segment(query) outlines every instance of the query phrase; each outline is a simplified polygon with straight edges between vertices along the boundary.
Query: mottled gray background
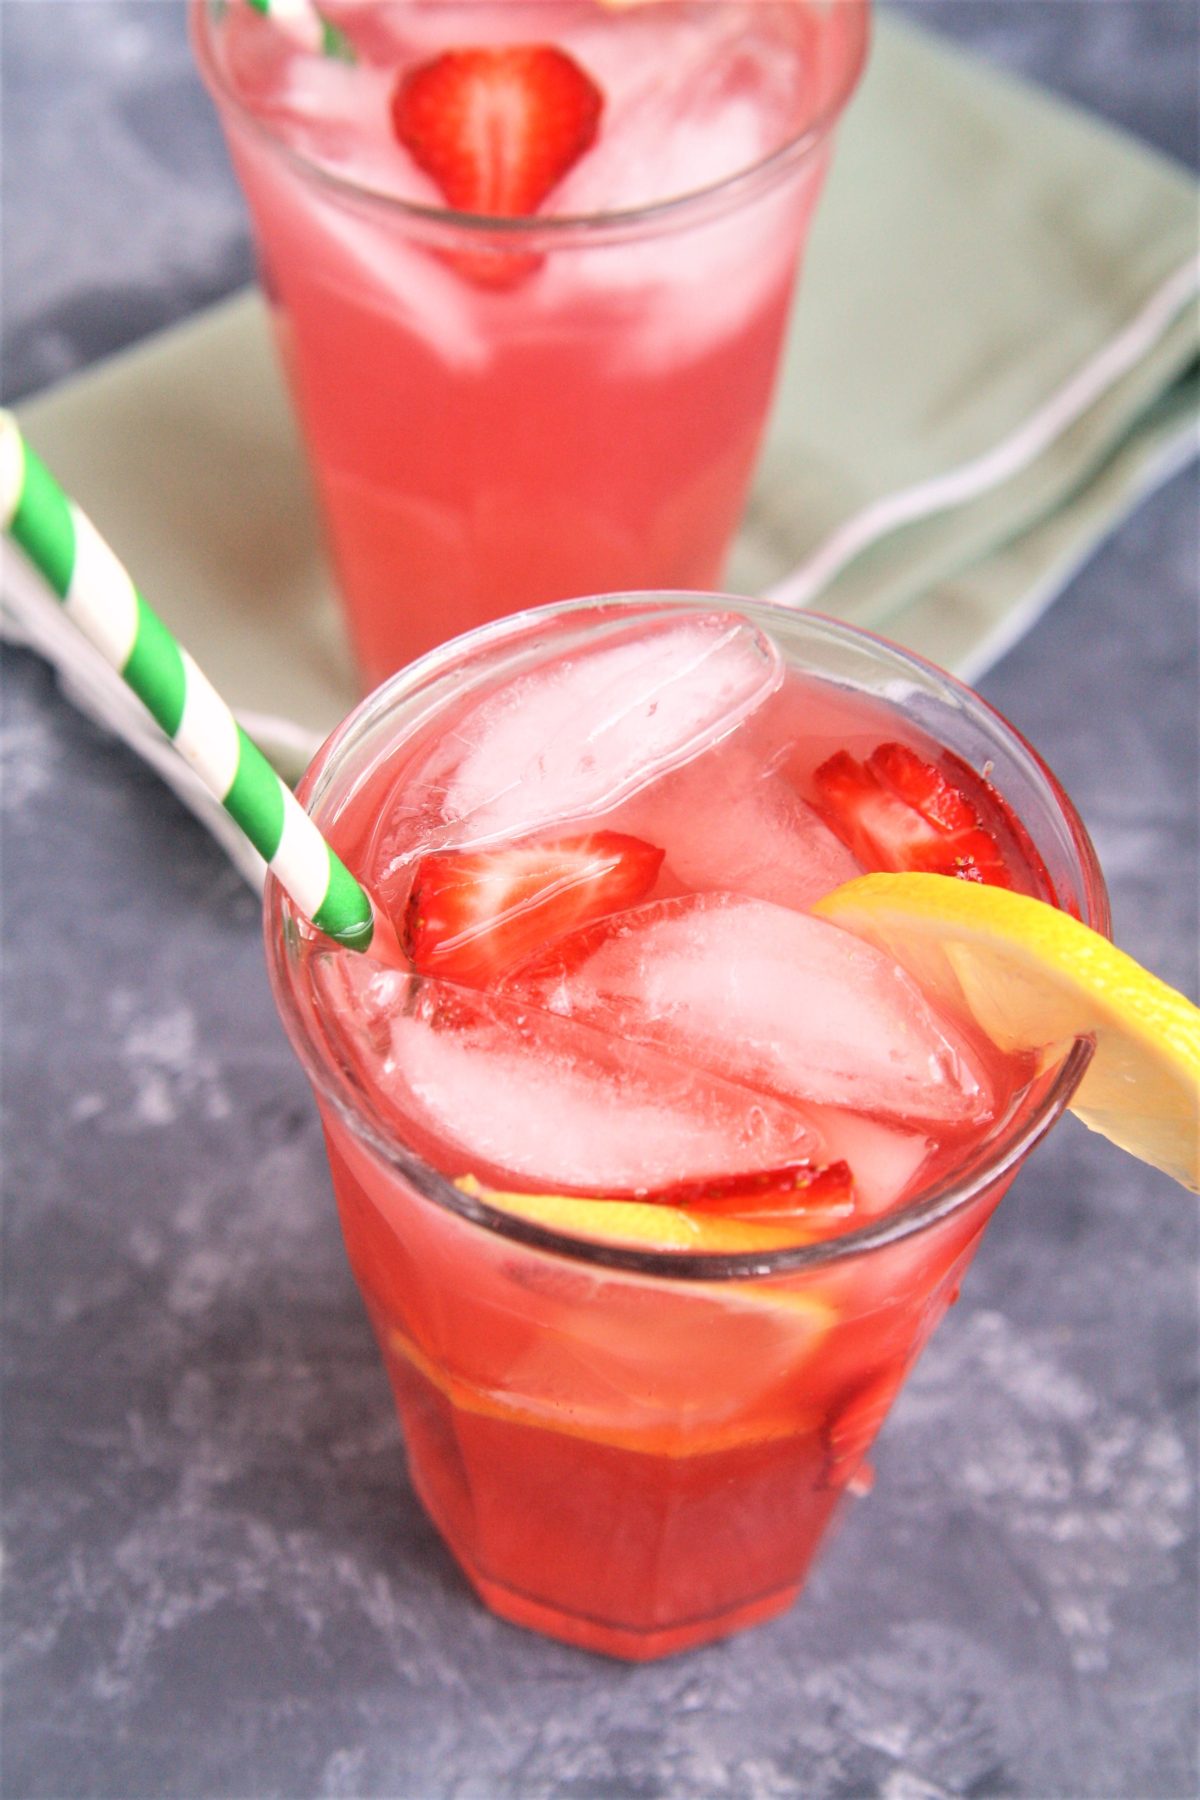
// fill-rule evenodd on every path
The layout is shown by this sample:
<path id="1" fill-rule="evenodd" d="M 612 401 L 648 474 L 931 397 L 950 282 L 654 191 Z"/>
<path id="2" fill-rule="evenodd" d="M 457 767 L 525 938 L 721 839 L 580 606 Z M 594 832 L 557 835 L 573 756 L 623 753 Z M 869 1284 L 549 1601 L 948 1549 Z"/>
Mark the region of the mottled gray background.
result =
<path id="1" fill-rule="evenodd" d="M 4 1675 L 0 1781 L 5 1800 L 34 1796 L 377 1796 L 591 1800 L 708 1797 L 1187 1797 L 1197 1793 L 1197 1211 L 1172 1185 L 1066 1122 L 1025 1172 L 879 1444 L 877 1492 L 850 1516 L 791 1615 L 732 1642 L 644 1670 L 606 1663 L 502 1626 L 472 1602 L 409 1492 L 388 1395 L 339 1247 L 316 1123 L 265 990 L 254 902 L 189 817 L 149 773 L 65 707 L 38 663 L 8 655 L 0 738 L 4 843 Z M 237 286 L 251 270 L 242 214 L 206 102 L 189 68 L 178 0 L 0 0 L 3 95 L 3 389 L 23 395 Z M 1111 882 L 1120 941 L 1179 985 L 1195 988 L 1197 491 L 1190 472 L 1146 504 L 981 687 L 1048 755 L 1090 823 Z M 1190 0 L 925 0 L 904 10 L 1120 123 L 1195 166 L 1200 12 Z"/>

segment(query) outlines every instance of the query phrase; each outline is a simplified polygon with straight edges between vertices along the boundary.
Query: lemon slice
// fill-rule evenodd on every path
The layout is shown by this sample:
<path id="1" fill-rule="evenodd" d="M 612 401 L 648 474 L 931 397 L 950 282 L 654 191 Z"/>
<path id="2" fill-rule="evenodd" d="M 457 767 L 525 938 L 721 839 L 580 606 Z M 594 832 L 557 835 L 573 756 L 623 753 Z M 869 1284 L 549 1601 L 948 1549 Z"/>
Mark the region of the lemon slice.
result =
<path id="1" fill-rule="evenodd" d="M 925 989 L 959 995 L 988 1036 L 1002 1051 L 1044 1051 L 1084 1038 L 1094 1045 L 1092 1060 L 1069 1105 L 1085 1124 L 1188 1187 L 1200 1191 L 1200 1009 L 1074 917 L 1031 897 L 946 876 L 915 874 L 871 874 L 846 883 L 821 899 L 812 911 L 889 951 Z"/>
<path id="2" fill-rule="evenodd" d="M 705 1252 L 711 1254 L 762 1253 L 805 1243 L 798 1221 L 757 1222 L 693 1213 L 667 1204 L 494 1190 L 467 1174 L 454 1182 L 460 1190 L 497 1208 L 569 1236 L 653 1250 Z M 789 1334 L 802 1330 L 807 1354 L 818 1348 L 839 1317 L 836 1303 L 805 1277 L 797 1287 L 785 1278 L 722 1282 L 710 1297 L 717 1321 L 733 1307 L 785 1321 Z"/>
<path id="3" fill-rule="evenodd" d="M 701 1215 L 673 1206 L 644 1202 L 492 1190 L 468 1174 L 454 1183 L 463 1191 L 494 1206 L 568 1236 L 619 1243 L 640 1248 L 727 1254 L 761 1251 L 804 1243 L 803 1228 L 794 1221 L 755 1222 L 713 1215 Z"/>

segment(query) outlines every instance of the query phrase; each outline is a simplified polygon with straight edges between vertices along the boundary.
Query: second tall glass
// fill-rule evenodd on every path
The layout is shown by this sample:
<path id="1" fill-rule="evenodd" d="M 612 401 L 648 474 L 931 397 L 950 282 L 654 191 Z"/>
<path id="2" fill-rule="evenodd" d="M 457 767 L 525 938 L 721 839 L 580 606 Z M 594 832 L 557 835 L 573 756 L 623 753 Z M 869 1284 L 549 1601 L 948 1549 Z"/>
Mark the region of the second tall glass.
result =
<path id="1" fill-rule="evenodd" d="M 867 0 L 787 0 L 783 5 L 681 0 L 615 7 L 600 0 L 501 0 L 483 6 L 329 3 L 322 11 L 357 40 L 354 64 L 296 48 L 247 5 L 194 2 L 193 37 L 253 218 L 261 274 L 305 438 L 360 671 L 370 685 L 436 643 L 518 608 L 592 591 L 714 587 L 741 512 L 771 393 L 795 275 L 830 156 L 831 132 L 860 74 L 867 43 Z M 496 220 L 411 196 L 389 114 L 410 28 L 405 15 L 434 21 L 442 43 L 542 40 L 557 33 L 608 87 L 596 150 L 633 158 L 638 173 L 613 176 L 635 203 L 589 207 L 584 159 L 560 189 L 563 211 Z M 769 95 L 783 122 L 769 152 L 746 164 L 730 134 Z M 655 94 L 656 85 L 690 92 L 688 118 Z M 724 151 L 702 155 L 704 105 Z M 696 61 L 685 82 L 678 63 L 685 42 Z M 637 75 L 636 105 L 618 89 Z M 786 31 L 790 61 L 769 35 Z"/>

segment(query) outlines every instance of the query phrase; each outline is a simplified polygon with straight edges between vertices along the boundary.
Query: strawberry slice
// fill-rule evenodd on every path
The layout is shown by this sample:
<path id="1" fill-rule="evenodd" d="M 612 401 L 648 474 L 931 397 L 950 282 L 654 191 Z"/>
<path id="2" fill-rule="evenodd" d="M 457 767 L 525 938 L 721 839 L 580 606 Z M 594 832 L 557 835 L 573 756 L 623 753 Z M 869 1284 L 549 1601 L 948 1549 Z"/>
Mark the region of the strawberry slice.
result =
<path id="1" fill-rule="evenodd" d="M 833 1231 L 846 1229 L 856 1209 L 851 1171 L 845 1160 L 823 1165 L 800 1160 L 771 1170 L 677 1183 L 633 1196 L 646 1203 L 669 1205 L 693 1212 L 718 1213 L 736 1218 L 763 1219 L 803 1217 L 806 1222 Z"/>
<path id="2" fill-rule="evenodd" d="M 971 804 L 963 793 L 951 783 L 937 766 L 921 758 L 909 747 L 897 742 L 880 744 L 869 758 L 868 767 L 898 795 L 919 812 L 928 822 L 947 832 L 969 830 L 978 826 L 979 820 Z"/>
<path id="3" fill-rule="evenodd" d="M 391 114 L 394 135 L 455 210 L 505 219 L 531 215 L 595 140 L 604 103 L 600 88 L 572 57 L 549 43 L 450 49 L 401 75 L 392 95 Z M 535 269 L 541 259 L 526 252 L 483 249 L 455 254 L 449 259 L 472 279 L 491 285 L 508 285 Z"/>
<path id="4" fill-rule="evenodd" d="M 816 769 L 816 805 L 828 824 L 867 867 L 881 870 L 935 872 L 1002 887 L 1014 885 L 996 839 L 984 824 L 971 798 L 943 770 L 900 742 L 881 743 L 863 763 L 841 750 Z"/>
<path id="5" fill-rule="evenodd" d="M 641 839 L 607 830 L 581 835 L 512 843 L 483 850 L 430 854 L 418 864 L 407 904 L 404 928 L 405 949 L 417 971 L 474 986 L 485 986 L 542 948 L 547 941 L 642 900 L 654 886 L 665 852 Z"/>

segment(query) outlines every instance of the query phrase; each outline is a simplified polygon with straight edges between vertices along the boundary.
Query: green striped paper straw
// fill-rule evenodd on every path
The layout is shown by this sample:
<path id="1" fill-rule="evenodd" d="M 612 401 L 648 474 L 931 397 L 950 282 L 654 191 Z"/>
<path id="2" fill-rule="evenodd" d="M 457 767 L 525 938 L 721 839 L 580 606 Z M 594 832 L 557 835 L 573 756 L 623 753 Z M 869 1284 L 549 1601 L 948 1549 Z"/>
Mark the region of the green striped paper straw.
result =
<path id="1" fill-rule="evenodd" d="M 295 797 L 238 724 L 203 673 L 144 600 L 123 566 L 86 516 L 64 492 L 26 442 L 12 413 L 0 410 L 0 528 L 18 544 L 57 594 L 65 613 L 137 695 L 177 749 L 258 850 L 304 917 L 333 939 L 357 951 L 369 948 L 376 924 L 370 898 L 329 846 Z"/>
<path id="2" fill-rule="evenodd" d="M 269 19 L 303 48 L 344 61 L 353 62 L 357 59 L 353 46 L 343 32 L 324 17 L 310 0 L 245 0 L 253 9 Z"/>

